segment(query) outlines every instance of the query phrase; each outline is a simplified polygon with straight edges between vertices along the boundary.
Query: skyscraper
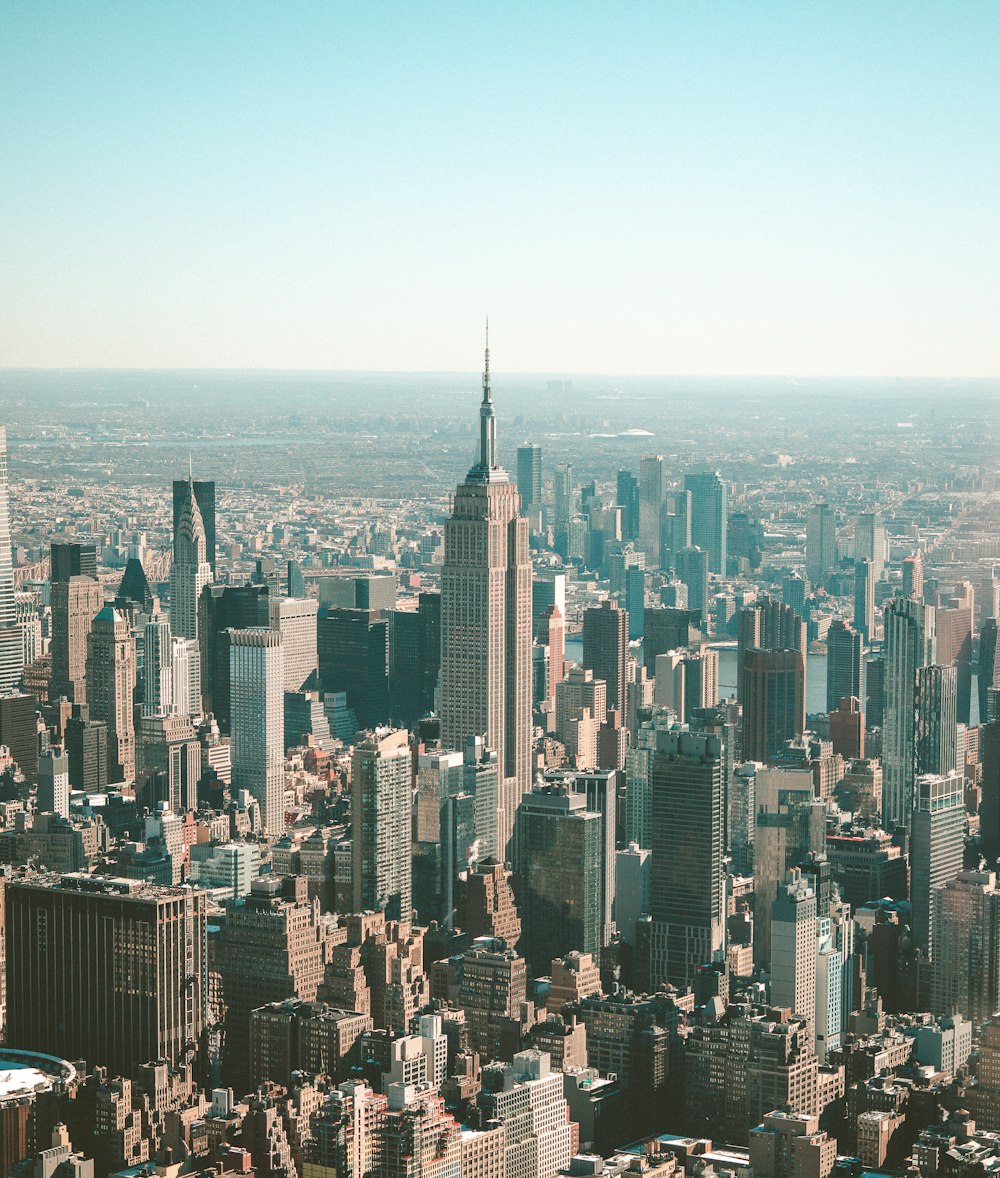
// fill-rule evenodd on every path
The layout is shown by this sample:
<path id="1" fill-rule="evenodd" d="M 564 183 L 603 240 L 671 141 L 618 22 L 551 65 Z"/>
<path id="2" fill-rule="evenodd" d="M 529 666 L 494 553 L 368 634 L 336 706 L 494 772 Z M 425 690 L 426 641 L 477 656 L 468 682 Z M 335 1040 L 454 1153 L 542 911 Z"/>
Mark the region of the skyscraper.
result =
<path id="1" fill-rule="evenodd" d="M 283 597 L 270 599 L 269 604 L 271 628 L 281 633 L 283 649 L 284 690 L 290 692 L 300 692 L 318 667 L 317 644 L 317 622 L 318 604 L 315 599 Z"/>
<path id="2" fill-rule="evenodd" d="M 606 706 L 608 711 L 615 710 L 622 716 L 625 711 L 626 681 L 626 664 L 628 648 L 627 613 L 608 598 L 601 606 L 584 610 L 582 638 L 584 668 L 593 671 L 594 680 L 604 680 L 606 684 Z M 606 715 L 594 717 L 602 724 Z"/>
<path id="3" fill-rule="evenodd" d="M 231 730 L 230 648 L 232 630 L 269 627 L 269 595 L 267 586 L 249 584 L 238 586 L 210 585 L 203 591 L 201 605 L 203 624 L 199 640 L 203 702 L 205 711 L 214 714 L 222 735 L 229 735 Z"/>
<path id="4" fill-rule="evenodd" d="M 862 636 L 839 618 L 830 625 L 827 635 L 827 691 L 826 704 L 828 713 L 834 711 L 844 697 L 861 697 L 862 655 Z"/>
<path id="5" fill-rule="evenodd" d="M 6 426 L 0 426 L 0 692 L 13 690 L 20 682 L 23 669 L 23 642 L 16 612 L 10 527 L 9 480 Z"/>
<path id="6" fill-rule="evenodd" d="M 69 802 L 70 787 L 69 780 L 69 762 L 67 754 L 60 749 L 50 749 L 39 756 L 37 805 L 40 812 L 56 813 L 68 818 L 70 813 Z"/>
<path id="7" fill-rule="evenodd" d="M 133 706 L 136 681 L 136 653 L 135 642 L 126 615 L 106 604 L 94 618 L 87 642 L 87 699 L 91 718 L 107 724 L 108 760 L 109 780 L 130 784 L 134 781 L 136 768 Z"/>
<path id="8" fill-rule="evenodd" d="M 356 608 L 330 608 L 318 618 L 317 650 L 319 670 L 323 688 L 326 693 L 345 692 L 349 706 L 354 710 L 359 728 L 373 728 L 383 724 L 389 719 L 389 621 L 379 616 L 377 610 Z"/>
<path id="9" fill-rule="evenodd" d="M 351 787 L 353 877 L 353 907 L 355 911 L 385 911 L 387 919 L 409 921 L 412 916 L 411 812 L 412 808 L 412 759 L 406 730 L 378 730 L 354 747 Z M 456 764 L 461 765 L 461 754 L 454 754 Z"/>
<path id="10" fill-rule="evenodd" d="M 626 469 L 620 469 L 617 474 L 616 487 L 616 504 L 622 508 L 621 524 L 622 528 L 622 539 L 626 541 L 639 539 L 640 511 L 639 484 L 632 472 Z"/>
<path id="11" fill-rule="evenodd" d="M 531 651 L 532 579 L 527 521 L 519 514 L 519 495 L 496 457 L 496 422 L 490 384 L 489 349 L 487 345 L 480 416 L 480 456 L 455 494 L 453 511 L 445 526 L 445 551 L 442 578 L 441 740 L 445 748 L 462 748 L 468 735 L 484 735 L 487 745 L 496 750 L 503 778 L 498 826 L 499 858 L 506 858 L 518 801 L 531 782 Z"/>
<path id="12" fill-rule="evenodd" d="M 811 507 L 807 516 L 806 545 L 806 576 L 815 585 L 823 585 L 828 575 L 837 567 L 837 542 L 835 514 L 827 503 L 818 503 Z"/>
<path id="13" fill-rule="evenodd" d="M 526 442 L 517 448 L 517 487 L 520 498 L 521 513 L 536 527 L 540 522 L 542 499 L 542 455 L 541 446 Z"/>
<path id="14" fill-rule="evenodd" d="M 872 562 L 868 560 L 855 561 L 854 570 L 854 626 L 866 642 L 870 642 L 873 636 L 874 626 L 874 585 L 875 581 Z"/>
<path id="15" fill-rule="evenodd" d="M 211 581 L 212 571 L 207 555 L 206 531 L 195 491 L 193 478 L 189 476 L 186 495 L 176 516 L 173 541 L 173 562 L 171 571 L 170 602 L 171 631 L 174 635 L 192 639 L 198 639 L 198 608 L 204 587 Z"/>
<path id="16" fill-rule="evenodd" d="M 915 780 L 910 842 L 912 919 L 911 926 L 914 945 L 933 959 L 934 928 L 933 923 L 935 890 L 956 877 L 962 868 L 965 830 L 964 783 L 961 775 L 955 773 L 948 775 L 925 775 Z"/>
<path id="17" fill-rule="evenodd" d="M 699 966 L 717 958 L 724 946 L 726 912 L 724 898 L 724 792 L 722 748 L 718 735 L 664 731 L 658 732 L 651 776 L 652 810 L 652 851 L 651 902 L 653 925 L 651 945 L 650 976 L 654 986 L 666 981 L 683 988 L 690 984 Z"/>
<path id="18" fill-rule="evenodd" d="M 902 563 L 902 587 L 903 595 L 919 601 L 923 601 L 923 570 L 921 554 L 918 552 L 904 559 Z"/>
<path id="19" fill-rule="evenodd" d="M 787 874 L 772 907 L 770 956 L 771 1002 L 773 1006 L 786 1008 L 813 1023 L 815 1018 L 817 971 L 817 900 L 811 879 L 797 868 L 792 868 Z"/>
<path id="20" fill-rule="evenodd" d="M 588 809 L 586 796 L 565 784 L 540 786 L 522 797 L 517 813 L 517 833 L 518 863 L 523 883 L 518 899 L 522 920 L 522 951 L 532 970 L 544 972 L 554 956 L 562 956 L 574 949 L 598 954 L 602 946 L 604 851 L 602 815 Z"/>
<path id="21" fill-rule="evenodd" d="M 914 696 L 914 773 L 918 776 L 925 774 L 947 775 L 960 768 L 964 771 L 964 765 L 958 766 L 957 725 L 956 705 L 957 695 L 957 675 L 955 667 L 931 664 L 917 669 Z"/>
<path id="22" fill-rule="evenodd" d="M 697 618 L 700 624 L 705 625 L 709 614 L 709 563 L 707 551 L 695 546 L 679 549 L 674 558 L 674 565 L 678 578 L 688 589 L 688 608 Z"/>
<path id="23" fill-rule="evenodd" d="M 685 475 L 684 488 L 691 492 L 691 543 L 708 552 L 710 572 L 725 577 L 727 558 L 728 495 L 727 486 L 718 472 L 704 471 L 693 471 Z"/>
<path id="24" fill-rule="evenodd" d="M 232 785 L 238 789 L 247 789 L 259 802 L 265 834 L 280 834 L 284 829 L 284 679 L 282 638 L 279 632 L 262 628 L 231 631 L 230 639 L 230 681 L 232 716 Z"/>
<path id="25" fill-rule="evenodd" d="M 142 715 L 147 717 L 168 715 L 173 711 L 173 694 L 172 639 L 169 622 L 164 616 L 160 615 L 149 620 L 144 627 L 143 658 L 143 692 Z"/>
<path id="26" fill-rule="evenodd" d="M 868 512 L 859 514 L 855 527 L 854 555 L 855 561 L 867 560 L 871 562 L 873 579 L 877 581 L 881 580 L 884 572 L 886 549 L 886 534 L 878 513 Z"/>
<path id="27" fill-rule="evenodd" d="M 639 544 L 646 557 L 648 568 L 659 568 L 661 563 L 660 530 L 660 517 L 663 500 L 664 480 L 664 459 L 662 455 L 644 455 L 640 457 L 638 486 L 639 504 Z"/>
<path id="28" fill-rule="evenodd" d="M 934 890 L 934 962 L 932 986 L 932 1010 L 939 1014 L 958 1012 L 977 1024 L 993 1016 L 1000 1002 L 1000 894 L 996 886 L 996 874 L 985 871 L 964 871 Z"/>
<path id="29" fill-rule="evenodd" d="M 740 669 L 740 696 L 743 702 L 743 755 L 745 759 L 765 762 L 770 761 L 785 742 L 802 734 L 805 728 L 805 686 L 803 653 L 797 650 L 772 650 L 750 649 L 745 652 Z"/>
<path id="30" fill-rule="evenodd" d="M 910 599 L 896 598 L 887 605 L 884 612 L 885 709 L 883 743 L 884 788 L 883 799 L 883 824 L 889 829 L 907 824 L 913 807 L 914 753 L 914 698 L 917 669 L 935 662 L 936 636 L 934 608 Z"/>
<path id="31" fill-rule="evenodd" d="M 180 519 L 186 508 L 188 496 L 192 487 L 205 532 L 205 554 L 214 575 L 216 560 L 216 519 L 215 506 L 216 498 L 214 481 L 193 480 L 189 479 L 174 479 L 173 484 L 173 533 L 177 533 Z"/>
<path id="32" fill-rule="evenodd" d="M 114 1075 L 129 1075 L 142 1061 L 165 1059 L 176 1065 L 187 1062 L 198 1046 L 205 1019 L 205 896 L 189 889 L 151 886 L 140 881 L 70 874 L 36 876 L 6 884 L 8 1045 L 63 1057 L 84 1058 L 93 1066 L 107 1066 Z"/>

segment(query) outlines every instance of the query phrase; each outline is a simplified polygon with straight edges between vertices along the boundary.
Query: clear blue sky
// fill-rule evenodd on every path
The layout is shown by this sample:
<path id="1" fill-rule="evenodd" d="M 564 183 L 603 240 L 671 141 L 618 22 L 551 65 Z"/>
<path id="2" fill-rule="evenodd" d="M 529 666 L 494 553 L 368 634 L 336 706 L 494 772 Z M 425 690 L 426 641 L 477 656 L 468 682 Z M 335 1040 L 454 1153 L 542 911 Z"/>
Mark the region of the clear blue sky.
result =
<path id="1" fill-rule="evenodd" d="M 495 369 L 562 372 L 1000 375 L 1000 7 L 996 0 L 789 0 L 657 0 L 649 3 L 230 0 L 6 0 L 0 7 L 0 365 L 473 370 L 478 365 L 483 315 L 491 315 Z"/>

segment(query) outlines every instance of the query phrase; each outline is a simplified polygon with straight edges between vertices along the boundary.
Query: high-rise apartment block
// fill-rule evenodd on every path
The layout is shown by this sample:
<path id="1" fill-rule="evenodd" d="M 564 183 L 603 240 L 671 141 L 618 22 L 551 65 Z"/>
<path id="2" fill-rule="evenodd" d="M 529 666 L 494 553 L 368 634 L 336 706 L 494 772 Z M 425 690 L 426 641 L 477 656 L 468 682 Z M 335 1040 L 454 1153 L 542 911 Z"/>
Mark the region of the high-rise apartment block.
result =
<path id="1" fill-rule="evenodd" d="M 352 807 L 354 911 L 384 911 L 388 919 L 409 921 L 412 915 L 411 824 L 413 767 L 407 732 L 403 730 L 377 730 L 354 748 L 351 789 Z"/>

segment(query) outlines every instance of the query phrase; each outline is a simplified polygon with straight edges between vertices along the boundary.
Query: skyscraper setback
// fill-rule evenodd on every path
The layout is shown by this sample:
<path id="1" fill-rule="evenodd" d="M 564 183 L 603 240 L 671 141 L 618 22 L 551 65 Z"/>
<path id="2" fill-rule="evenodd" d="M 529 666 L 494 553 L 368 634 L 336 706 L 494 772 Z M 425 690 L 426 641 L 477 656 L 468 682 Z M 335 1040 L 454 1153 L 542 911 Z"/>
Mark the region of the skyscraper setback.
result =
<path id="1" fill-rule="evenodd" d="M 497 752 L 503 781 L 498 819 L 499 857 L 507 857 L 518 800 L 531 784 L 531 647 L 532 573 L 527 522 L 519 513 L 519 496 L 506 471 L 498 463 L 496 449 L 496 421 L 490 383 L 489 350 L 487 342 L 480 413 L 480 457 L 456 491 L 452 513 L 445 526 L 445 549 L 442 581 L 441 737 L 444 748 L 463 749 L 467 736 L 482 735 Z"/>

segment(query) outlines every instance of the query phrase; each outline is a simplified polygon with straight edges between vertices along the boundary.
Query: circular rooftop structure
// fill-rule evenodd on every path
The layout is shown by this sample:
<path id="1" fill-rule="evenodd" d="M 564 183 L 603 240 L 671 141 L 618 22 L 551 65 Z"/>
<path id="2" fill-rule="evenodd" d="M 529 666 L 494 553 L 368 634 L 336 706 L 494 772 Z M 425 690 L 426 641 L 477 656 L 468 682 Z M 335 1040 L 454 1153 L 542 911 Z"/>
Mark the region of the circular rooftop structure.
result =
<path id="1" fill-rule="evenodd" d="M 18 1102 L 32 1099 L 43 1093 L 63 1091 L 72 1086 L 77 1076 L 76 1067 L 68 1061 L 39 1053 L 5 1049 L 0 1049 L 0 1107 L 12 1102 Z"/>

